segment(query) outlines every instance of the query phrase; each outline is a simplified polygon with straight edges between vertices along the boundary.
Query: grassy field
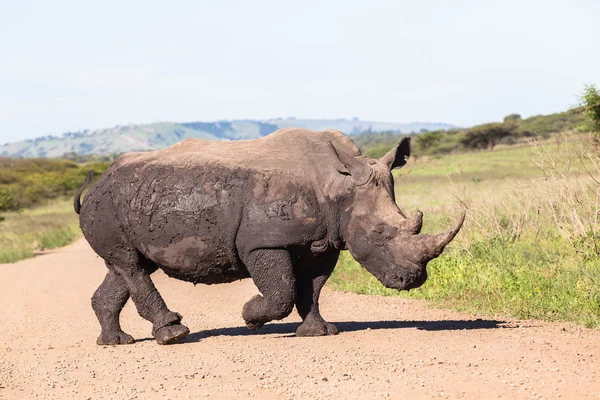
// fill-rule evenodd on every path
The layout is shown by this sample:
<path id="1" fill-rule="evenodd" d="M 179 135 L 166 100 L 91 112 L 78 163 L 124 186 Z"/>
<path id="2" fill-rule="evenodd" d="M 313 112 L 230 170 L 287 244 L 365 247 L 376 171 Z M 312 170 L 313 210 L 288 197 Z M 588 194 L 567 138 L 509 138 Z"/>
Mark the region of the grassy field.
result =
<path id="1" fill-rule="evenodd" d="M 73 209 L 72 200 L 76 189 L 80 187 L 89 171 L 93 169 L 100 175 L 108 166 L 110 162 L 91 159 L 78 163 L 72 160 L 56 159 L 27 159 L 0 157 L 0 263 L 9 263 L 33 256 L 35 252 L 66 245 L 79 235 L 78 221 Z"/>
<path id="2" fill-rule="evenodd" d="M 468 218 L 462 231 L 442 256 L 428 264 L 429 279 L 423 287 L 407 293 L 387 289 L 357 264 L 347 252 L 343 254 L 329 283 L 333 288 L 369 294 L 416 297 L 431 300 L 440 306 L 506 317 L 572 321 L 591 327 L 600 327 L 600 270 L 597 251 L 598 185 L 587 174 L 584 167 L 593 170 L 592 160 L 579 158 L 581 143 L 559 144 L 549 142 L 543 147 L 524 146 L 499 148 L 492 152 L 478 152 L 416 159 L 404 170 L 400 170 L 396 179 L 397 202 L 406 213 L 423 210 L 425 217 L 424 232 L 438 232 L 448 227 L 461 208 L 468 208 Z"/>
<path id="3" fill-rule="evenodd" d="M 0 222 L 0 263 L 9 263 L 34 256 L 35 252 L 64 246 L 70 243 L 80 235 L 77 216 L 73 209 L 72 198 L 49 201 L 45 204 L 33 208 L 3 213 L 4 220 Z"/>

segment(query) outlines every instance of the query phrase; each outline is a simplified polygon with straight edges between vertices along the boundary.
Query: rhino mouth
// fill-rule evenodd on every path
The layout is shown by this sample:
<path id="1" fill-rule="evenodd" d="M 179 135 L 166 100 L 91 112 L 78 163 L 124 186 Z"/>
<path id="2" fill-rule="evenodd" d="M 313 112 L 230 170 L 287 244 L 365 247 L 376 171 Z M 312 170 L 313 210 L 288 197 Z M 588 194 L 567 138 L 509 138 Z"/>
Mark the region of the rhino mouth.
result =
<path id="1" fill-rule="evenodd" d="M 394 289 L 399 291 L 415 289 L 423 285 L 427 279 L 427 272 L 425 268 L 413 271 L 399 270 L 395 270 L 391 268 L 392 271 L 384 276 L 385 277 L 379 281 L 387 288 Z"/>

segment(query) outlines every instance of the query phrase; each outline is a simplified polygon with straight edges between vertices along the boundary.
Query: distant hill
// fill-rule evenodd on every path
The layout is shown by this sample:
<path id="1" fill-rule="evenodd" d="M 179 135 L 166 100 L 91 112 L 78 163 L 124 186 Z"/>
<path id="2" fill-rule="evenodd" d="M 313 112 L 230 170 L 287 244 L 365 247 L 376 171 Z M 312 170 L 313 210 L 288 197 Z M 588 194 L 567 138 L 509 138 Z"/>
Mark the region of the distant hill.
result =
<path id="1" fill-rule="evenodd" d="M 547 137 L 553 134 L 558 133 L 576 130 L 584 125 L 586 121 L 585 113 L 575 110 L 547 115 L 537 115 L 519 121 L 520 131 L 526 134 L 534 134 Z"/>
<path id="2" fill-rule="evenodd" d="M 452 129 L 452 125 L 441 123 L 411 123 L 405 124 L 343 119 L 327 120 L 317 120 L 288 118 L 262 121 L 248 120 L 173 123 L 165 122 L 141 125 L 118 126 L 107 129 L 87 130 L 79 132 L 68 132 L 60 136 L 45 136 L 34 139 L 0 145 L 0 156 L 17 157 L 61 157 L 66 154 L 91 155 L 119 154 L 123 152 L 153 150 L 163 148 L 187 138 L 198 138 L 210 140 L 235 140 L 259 138 L 280 128 L 291 127 L 301 127 L 314 130 L 335 129 L 351 135 L 360 135 L 366 132 L 416 133 L 426 131 Z"/>
<path id="3" fill-rule="evenodd" d="M 510 134 L 499 140 L 496 144 L 506 144 L 527 143 L 528 138 L 535 137 L 549 138 L 554 135 L 562 134 L 581 133 L 585 134 L 586 116 L 579 110 L 571 110 L 569 111 L 547 115 L 537 115 L 524 119 L 518 114 L 512 114 L 505 117 L 503 122 L 512 127 Z M 415 156 L 422 155 L 445 154 L 454 152 L 469 151 L 475 148 L 464 145 L 463 139 L 471 132 L 476 131 L 482 132 L 488 125 L 501 125 L 497 123 L 490 123 L 464 128 L 457 128 L 435 131 L 430 131 L 416 137 L 412 144 L 412 149 Z M 355 137 L 354 141 L 364 154 L 376 158 L 383 156 L 387 151 L 400 141 L 404 135 L 391 132 L 372 132 Z"/>

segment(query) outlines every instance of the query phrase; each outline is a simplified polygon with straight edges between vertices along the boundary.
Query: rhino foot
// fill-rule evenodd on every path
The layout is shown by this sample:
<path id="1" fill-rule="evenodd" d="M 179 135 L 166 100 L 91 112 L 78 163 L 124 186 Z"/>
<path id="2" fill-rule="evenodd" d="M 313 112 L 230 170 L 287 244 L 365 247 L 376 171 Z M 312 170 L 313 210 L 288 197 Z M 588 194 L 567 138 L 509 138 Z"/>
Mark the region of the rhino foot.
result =
<path id="1" fill-rule="evenodd" d="M 184 325 L 180 324 L 174 324 L 172 325 L 168 325 L 158 329 L 154 334 L 155 337 L 158 344 L 165 345 L 172 344 L 186 337 L 191 331 Z"/>
<path id="2" fill-rule="evenodd" d="M 296 331 L 296 336 L 302 337 L 311 336 L 337 335 L 339 332 L 338 328 L 334 324 L 323 321 L 324 322 L 310 322 L 306 321 L 300 325 Z"/>
<path id="3" fill-rule="evenodd" d="M 98 345 L 113 345 L 132 344 L 136 341 L 134 339 L 131 335 L 124 333 L 122 330 L 117 332 L 104 332 L 98 337 L 97 342 Z"/>
<path id="4" fill-rule="evenodd" d="M 246 325 L 248 329 L 254 331 L 259 329 L 264 326 L 264 323 L 255 321 L 246 321 Z"/>

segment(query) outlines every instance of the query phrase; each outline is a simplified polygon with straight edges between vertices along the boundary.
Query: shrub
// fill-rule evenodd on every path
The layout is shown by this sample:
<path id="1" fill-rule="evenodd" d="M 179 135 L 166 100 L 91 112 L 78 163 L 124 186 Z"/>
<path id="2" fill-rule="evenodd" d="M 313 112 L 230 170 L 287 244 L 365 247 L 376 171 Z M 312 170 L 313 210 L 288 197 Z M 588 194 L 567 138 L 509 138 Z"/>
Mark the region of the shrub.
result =
<path id="1" fill-rule="evenodd" d="M 468 149 L 484 149 L 493 150 L 494 147 L 504 139 L 514 134 L 518 126 L 517 124 L 511 123 L 492 123 L 488 124 L 477 126 L 466 131 L 460 140 L 460 143 Z"/>
<path id="2" fill-rule="evenodd" d="M 12 192 L 8 188 L 0 186 L 0 211 L 16 210 L 18 208 L 18 204 L 14 198 Z"/>
<path id="3" fill-rule="evenodd" d="M 59 197 L 72 195 L 83 182 L 89 170 L 93 169 L 101 174 L 108 166 L 109 162 L 96 162 L 88 164 L 80 165 L 68 160 L 44 159 L 26 159 L 0 158 L 0 211 L 15 210 L 34 206 Z"/>
<path id="4" fill-rule="evenodd" d="M 579 102 L 579 109 L 588 119 L 587 123 L 584 127 L 584 129 L 600 137 L 600 92 L 595 85 L 587 85 L 584 90 Z"/>

